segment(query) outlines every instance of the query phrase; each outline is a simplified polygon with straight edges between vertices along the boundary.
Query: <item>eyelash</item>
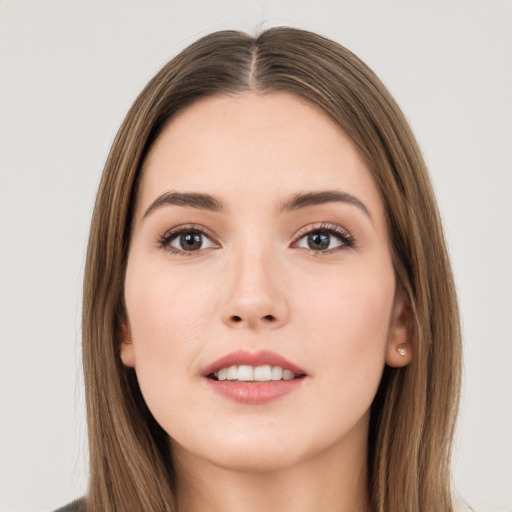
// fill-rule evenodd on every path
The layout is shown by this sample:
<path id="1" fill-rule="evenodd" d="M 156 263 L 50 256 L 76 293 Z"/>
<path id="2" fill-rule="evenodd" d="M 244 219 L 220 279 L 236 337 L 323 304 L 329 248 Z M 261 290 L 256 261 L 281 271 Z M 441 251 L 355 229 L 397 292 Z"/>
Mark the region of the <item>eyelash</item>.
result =
<path id="1" fill-rule="evenodd" d="M 295 238 L 293 244 L 297 244 L 301 239 L 310 234 L 315 233 L 321 233 L 333 236 L 339 239 L 343 244 L 333 249 L 320 250 L 304 249 L 305 250 L 312 253 L 317 256 L 320 256 L 337 252 L 352 248 L 355 246 L 355 239 L 349 232 L 337 225 L 325 223 L 322 223 L 314 227 L 308 226 L 300 229 Z"/>
<path id="2" fill-rule="evenodd" d="M 174 254 L 182 256 L 193 256 L 195 251 L 186 251 L 174 248 L 171 244 L 176 238 L 183 234 L 194 233 L 206 236 L 210 240 L 217 245 L 218 245 L 209 230 L 201 226 L 190 224 L 171 229 L 158 239 L 158 247 L 165 249 Z"/>
<path id="3" fill-rule="evenodd" d="M 324 255 L 355 247 L 355 238 L 345 230 L 339 226 L 332 224 L 323 223 L 314 227 L 308 226 L 300 229 L 294 239 L 292 246 L 297 244 L 301 239 L 310 234 L 315 233 L 321 233 L 336 236 L 343 244 L 333 249 L 319 250 L 301 248 L 315 255 Z M 193 256 L 197 251 L 186 251 L 174 248 L 171 244 L 176 238 L 183 234 L 192 233 L 203 235 L 210 239 L 214 244 L 218 245 L 210 231 L 201 226 L 190 224 L 169 230 L 162 236 L 158 239 L 158 247 L 165 249 L 174 254 L 182 256 Z"/>

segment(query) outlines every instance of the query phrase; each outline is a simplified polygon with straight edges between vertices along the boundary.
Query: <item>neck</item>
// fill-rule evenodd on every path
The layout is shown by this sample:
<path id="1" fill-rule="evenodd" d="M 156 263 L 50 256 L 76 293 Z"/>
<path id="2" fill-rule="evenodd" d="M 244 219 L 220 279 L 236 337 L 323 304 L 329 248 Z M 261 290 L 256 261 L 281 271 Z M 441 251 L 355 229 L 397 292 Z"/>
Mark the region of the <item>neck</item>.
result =
<path id="1" fill-rule="evenodd" d="M 326 512 L 361 512 L 367 509 L 367 438 L 359 431 L 355 439 L 345 438 L 344 442 L 297 464 L 272 471 L 246 471 L 221 467 L 201 458 L 196 457 L 173 443 L 173 457 L 177 476 L 177 499 L 179 512 L 232 512 L 236 511 L 253 512 L 264 510 L 278 510 L 282 512 L 309 512 L 315 510 Z"/>

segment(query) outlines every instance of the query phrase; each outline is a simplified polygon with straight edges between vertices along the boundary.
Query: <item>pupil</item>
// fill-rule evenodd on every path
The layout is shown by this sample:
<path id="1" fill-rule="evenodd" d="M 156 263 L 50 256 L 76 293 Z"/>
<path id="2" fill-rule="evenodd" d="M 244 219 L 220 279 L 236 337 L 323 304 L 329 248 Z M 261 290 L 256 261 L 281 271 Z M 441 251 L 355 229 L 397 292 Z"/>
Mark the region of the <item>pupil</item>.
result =
<path id="1" fill-rule="evenodd" d="M 308 244 L 309 248 L 316 250 L 324 250 L 328 248 L 330 243 L 330 235 L 326 233 L 320 233 L 315 233 L 308 235 Z"/>
<path id="2" fill-rule="evenodd" d="M 197 233 L 190 233 L 181 235 L 180 240 L 181 245 L 184 250 L 195 250 L 200 248 L 202 244 L 201 235 Z"/>

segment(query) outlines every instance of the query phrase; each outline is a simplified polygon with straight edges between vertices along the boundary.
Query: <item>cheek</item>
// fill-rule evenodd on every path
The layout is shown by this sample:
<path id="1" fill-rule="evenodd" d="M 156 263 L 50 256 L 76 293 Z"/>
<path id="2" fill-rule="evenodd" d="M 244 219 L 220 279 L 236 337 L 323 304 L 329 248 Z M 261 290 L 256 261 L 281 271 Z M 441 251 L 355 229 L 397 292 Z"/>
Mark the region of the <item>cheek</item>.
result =
<path id="1" fill-rule="evenodd" d="M 164 265 L 146 266 L 138 264 L 134 258 L 132 267 L 128 266 L 125 284 L 125 300 L 134 352 L 135 370 L 142 394 L 149 408 L 157 420 L 168 432 L 173 431 L 176 418 L 172 411 L 196 407 L 193 394 L 184 393 L 197 369 L 197 357 L 201 352 L 201 344 L 209 331 L 207 323 L 211 316 L 212 302 L 210 290 L 201 279 L 194 279 L 192 275 L 178 272 L 172 272 Z"/>
<path id="2" fill-rule="evenodd" d="M 154 386 L 159 382 L 163 385 L 168 385 L 170 375 L 177 381 L 185 377 L 191 370 L 191 365 L 200 347 L 200 340 L 204 339 L 204 333 L 208 332 L 207 323 L 211 315 L 212 303 L 211 294 L 204 285 L 204 281 L 183 273 L 173 272 L 161 265 L 156 265 L 152 268 L 140 265 L 134 260 L 132 268 L 128 267 L 125 285 L 125 299 L 135 357 L 135 367 L 141 387 L 145 387 L 148 379 Z M 136 271 L 141 267 L 145 271 Z"/>
<path id="3" fill-rule="evenodd" d="M 296 290 L 298 315 L 302 325 L 301 330 L 308 335 L 308 341 L 315 349 L 313 353 L 318 359 L 317 363 L 327 370 L 322 374 L 323 379 L 355 389 L 368 386 L 372 389 L 377 388 L 385 362 L 385 353 L 388 334 L 389 322 L 394 296 L 394 277 L 392 268 L 381 268 L 372 272 L 368 271 L 360 272 L 353 268 L 350 273 L 332 275 L 322 283 L 304 283 L 301 289 L 314 290 L 306 294 Z"/>
<path id="4" fill-rule="evenodd" d="M 176 342 L 187 346 L 196 339 L 199 331 L 200 333 L 211 306 L 210 294 L 203 280 L 194 278 L 190 273 L 171 272 L 163 265 L 156 265 L 152 268 L 140 265 L 143 271 L 136 271 L 137 263 L 133 262 L 134 271 L 128 267 L 125 285 L 125 297 L 127 310 L 133 337 L 141 346 L 150 343 L 157 345 L 174 346 Z"/>

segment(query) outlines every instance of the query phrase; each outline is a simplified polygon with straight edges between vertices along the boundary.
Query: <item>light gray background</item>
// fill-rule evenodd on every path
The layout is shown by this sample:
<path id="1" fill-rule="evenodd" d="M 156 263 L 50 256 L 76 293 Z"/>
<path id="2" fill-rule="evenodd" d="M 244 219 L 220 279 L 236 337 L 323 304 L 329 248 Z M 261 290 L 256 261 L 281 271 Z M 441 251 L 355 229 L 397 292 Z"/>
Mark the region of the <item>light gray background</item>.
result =
<path id="1" fill-rule="evenodd" d="M 99 178 L 110 144 L 127 109 L 144 84 L 168 59 L 199 36 L 218 29 L 235 28 L 253 31 L 262 26 L 287 24 L 317 31 L 346 45 L 370 65 L 390 88 L 413 126 L 432 173 L 446 227 L 460 297 L 465 337 L 465 384 L 454 462 L 454 480 L 461 496 L 479 512 L 512 511 L 512 69 L 512 1 L 472 1 L 227 1 L 150 2 L 0 1 L 0 505 L 0 511 L 48 511 L 83 493 L 87 482 L 86 439 L 79 349 L 81 282 L 88 225 Z"/>

